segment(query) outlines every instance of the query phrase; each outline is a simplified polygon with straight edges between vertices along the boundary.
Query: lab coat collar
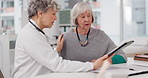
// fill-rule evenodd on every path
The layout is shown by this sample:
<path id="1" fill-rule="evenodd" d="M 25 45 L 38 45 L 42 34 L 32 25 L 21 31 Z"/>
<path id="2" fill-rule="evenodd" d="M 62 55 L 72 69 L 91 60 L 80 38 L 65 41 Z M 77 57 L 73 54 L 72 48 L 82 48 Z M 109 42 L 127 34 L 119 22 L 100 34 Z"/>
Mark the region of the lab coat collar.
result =
<path id="1" fill-rule="evenodd" d="M 33 19 L 30 19 L 30 21 L 34 24 L 39 28 L 40 28 L 37 24 Z"/>

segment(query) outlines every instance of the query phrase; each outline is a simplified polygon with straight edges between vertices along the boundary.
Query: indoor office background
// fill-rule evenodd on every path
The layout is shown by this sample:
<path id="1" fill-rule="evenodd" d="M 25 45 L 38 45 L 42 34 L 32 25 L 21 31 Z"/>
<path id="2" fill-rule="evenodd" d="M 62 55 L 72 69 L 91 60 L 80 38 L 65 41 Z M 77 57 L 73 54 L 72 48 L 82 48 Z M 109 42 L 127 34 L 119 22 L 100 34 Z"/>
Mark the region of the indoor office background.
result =
<path id="1" fill-rule="evenodd" d="M 52 44 L 56 46 L 56 40 L 58 36 L 62 33 L 67 31 L 70 29 L 76 27 L 70 23 L 70 15 L 71 9 L 77 2 L 84 1 L 88 3 L 91 7 L 93 11 L 95 19 L 94 23 L 93 23 L 92 27 L 105 31 L 112 40 L 118 45 L 124 40 L 137 37 L 148 37 L 148 0 L 54 0 L 57 1 L 61 5 L 61 9 L 57 14 L 57 20 L 54 24 L 54 26 L 50 29 L 46 29 L 44 30 L 48 36 L 52 38 L 53 40 Z M 4 74 L 6 74 L 7 78 L 9 78 L 10 73 L 13 68 L 14 55 L 15 43 L 17 36 L 23 27 L 28 21 L 27 14 L 27 9 L 29 0 L 0 0 L 0 69 L 3 70 Z M 9 69 L 4 69 L 4 68 L 8 68 Z M 5 63 L 4 61 L 5 58 Z"/>
<path id="2" fill-rule="evenodd" d="M 69 30 L 70 28 L 75 27 L 70 23 L 69 19 L 70 19 L 69 13 L 70 15 L 70 10 L 73 6 L 76 3 L 82 1 L 88 2 L 92 8 L 94 13 L 95 19 L 95 21 L 93 25 L 91 25 L 95 28 L 101 29 L 104 30 L 117 45 L 123 40 L 126 39 L 133 37 L 142 36 L 148 36 L 148 31 L 147 22 L 148 16 L 146 15 L 148 11 L 147 7 L 148 1 L 146 0 L 102 0 L 61 0 L 57 0 L 62 7 L 61 12 L 60 12 L 57 14 L 59 19 L 55 24 L 54 28 L 50 29 L 53 33 L 49 33 L 49 36 L 53 38 L 64 32 Z M 28 19 L 27 18 L 27 4 L 29 0 L 0 0 L 0 33 L 1 35 L 8 34 L 12 35 L 16 34 L 16 35 L 20 32 L 22 28 L 26 23 Z M 68 16 L 64 17 L 64 14 Z"/>

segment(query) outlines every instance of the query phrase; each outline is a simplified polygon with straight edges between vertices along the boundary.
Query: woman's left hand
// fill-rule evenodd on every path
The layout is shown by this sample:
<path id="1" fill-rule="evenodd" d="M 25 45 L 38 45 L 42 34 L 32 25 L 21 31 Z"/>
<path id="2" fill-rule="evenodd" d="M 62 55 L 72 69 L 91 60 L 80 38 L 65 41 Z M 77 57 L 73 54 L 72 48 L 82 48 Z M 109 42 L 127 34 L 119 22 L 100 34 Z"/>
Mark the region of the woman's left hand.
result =
<path id="1" fill-rule="evenodd" d="M 61 34 L 58 38 L 57 42 L 57 46 L 56 49 L 58 52 L 59 53 L 60 53 L 63 47 L 63 41 L 64 43 L 63 34 Z"/>

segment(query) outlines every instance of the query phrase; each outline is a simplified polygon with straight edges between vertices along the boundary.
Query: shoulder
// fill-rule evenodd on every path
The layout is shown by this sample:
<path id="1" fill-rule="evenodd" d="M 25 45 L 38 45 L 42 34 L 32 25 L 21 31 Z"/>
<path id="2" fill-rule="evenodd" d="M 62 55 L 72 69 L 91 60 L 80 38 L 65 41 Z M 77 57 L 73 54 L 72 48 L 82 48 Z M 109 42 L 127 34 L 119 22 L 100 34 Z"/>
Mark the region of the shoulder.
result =
<path id="1" fill-rule="evenodd" d="M 98 35 L 104 35 L 106 33 L 104 31 L 100 29 L 96 29 L 91 27 L 90 32 L 91 30 L 91 33 L 95 34 L 96 33 Z"/>
<path id="2" fill-rule="evenodd" d="M 68 31 L 63 33 L 64 37 L 67 37 L 65 38 L 70 37 L 74 34 L 74 33 L 73 29 L 71 29 Z"/>
<path id="3" fill-rule="evenodd" d="M 35 35 L 35 28 L 33 28 L 29 23 L 25 25 L 22 30 L 20 34 L 20 35 L 27 36 L 31 36 Z"/>
<path id="4" fill-rule="evenodd" d="M 22 42 L 23 39 L 24 43 L 26 40 L 27 42 L 33 40 L 35 40 L 41 37 L 38 37 L 42 35 L 38 35 L 40 34 L 36 32 L 39 32 L 34 28 L 33 28 L 29 23 L 25 25 L 18 36 L 18 40 L 19 38 Z"/>
<path id="5" fill-rule="evenodd" d="M 109 40 L 110 38 L 109 37 L 103 30 L 99 29 L 91 28 L 91 34 L 95 36 L 96 37 L 98 37 L 104 40 Z"/>

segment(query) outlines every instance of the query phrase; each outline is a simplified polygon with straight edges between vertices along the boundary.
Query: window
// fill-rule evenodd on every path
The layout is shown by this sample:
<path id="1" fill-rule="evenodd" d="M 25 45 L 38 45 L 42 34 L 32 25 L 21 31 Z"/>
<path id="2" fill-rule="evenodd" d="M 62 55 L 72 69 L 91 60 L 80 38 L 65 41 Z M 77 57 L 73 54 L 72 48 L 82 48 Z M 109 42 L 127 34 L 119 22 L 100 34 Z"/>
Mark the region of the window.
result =
<path id="1" fill-rule="evenodd" d="M 148 0 L 132 0 L 132 2 L 131 2 L 127 0 L 125 0 L 124 9 L 124 25 L 123 29 L 124 27 L 123 32 L 124 32 L 123 34 L 123 38 L 126 39 L 139 36 L 148 36 L 148 34 L 145 32 L 148 31 L 146 23 L 146 16 L 147 18 L 146 13 L 147 15 L 146 11 L 147 7 L 145 6 L 147 5 L 146 2 Z"/>
<path id="2" fill-rule="evenodd" d="M 1 2 L 1 8 L 3 8 L 3 2 Z"/>
<path id="3" fill-rule="evenodd" d="M 10 1 L 8 2 L 7 3 L 7 7 L 14 7 L 14 1 Z"/>
<path id="4" fill-rule="evenodd" d="M 14 19 L 8 19 L 7 22 L 7 26 L 14 26 Z"/>

